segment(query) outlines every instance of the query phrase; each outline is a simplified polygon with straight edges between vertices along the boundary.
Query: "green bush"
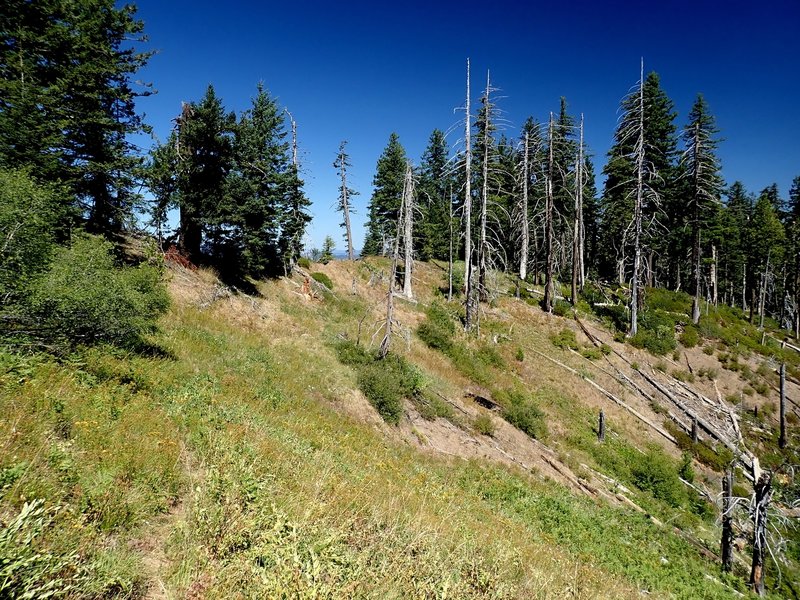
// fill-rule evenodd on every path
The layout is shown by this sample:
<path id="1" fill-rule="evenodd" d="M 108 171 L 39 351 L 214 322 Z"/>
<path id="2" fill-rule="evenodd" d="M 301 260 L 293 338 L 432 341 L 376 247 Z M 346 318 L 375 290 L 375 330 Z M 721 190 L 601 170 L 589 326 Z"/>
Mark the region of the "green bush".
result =
<path id="1" fill-rule="evenodd" d="M 682 345 L 686 348 L 694 348 L 699 344 L 700 340 L 700 336 L 698 331 L 695 327 L 691 326 L 687 326 L 684 330 L 679 339 Z"/>
<path id="2" fill-rule="evenodd" d="M 493 421 L 489 415 L 481 413 L 474 419 L 472 423 L 474 430 L 483 435 L 489 436 L 493 436 L 496 429 Z"/>
<path id="3" fill-rule="evenodd" d="M 0 238 L 3 242 L 0 246 L 0 295 L 6 308 L 25 296 L 34 278 L 48 267 L 55 247 L 55 235 L 59 221 L 63 217 L 58 196 L 54 189 L 38 184 L 26 172 L 0 170 Z"/>
<path id="4" fill-rule="evenodd" d="M 70 247 L 61 249 L 53 261 L 50 270 L 43 274 L 31 287 L 31 295 L 28 305 L 29 314 L 36 324 L 40 337 L 50 342 L 65 341 L 72 345 L 104 342 L 126 347 L 137 347 L 143 343 L 143 336 L 154 331 L 158 316 L 166 311 L 169 304 L 169 297 L 161 281 L 161 272 L 153 266 L 122 267 L 116 266 L 111 243 L 95 236 L 79 236 Z"/>
<path id="5" fill-rule="evenodd" d="M 330 290 L 333 290 L 333 284 L 329 276 L 324 273 L 319 272 L 315 272 L 311 274 L 312 279 L 323 285 Z"/>
<path id="6" fill-rule="evenodd" d="M 556 347 L 563 349 L 569 349 L 578 350 L 579 348 L 575 332 L 571 329 L 564 327 L 558 334 L 551 336 L 551 340 Z"/>
<path id="7" fill-rule="evenodd" d="M 453 346 L 453 337 L 456 331 L 455 324 L 444 306 L 438 303 L 434 303 L 427 309 L 427 319 L 417 328 L 417 334 L 424 343 L 430 348 L 441 351 L 448 355 L 451 351 Z"/>
<path id="8" fill-rule="evenodd" d="M 518 347 L 515 352 L 515 360 L 519 362 L 523 362 L 525 357 L 524 352 L 524 350 L 520 347 Z"/>
<path id="9" fill-rule="evenodd" d="M 297 263 L 299 267 L 307 270 L 311 268 L 312 264 L 309 258 L 303 257 L 302 257 L 298 259 Z"/>
<path id="10" fill-rule="evenodd" d="M 534 439 L 541 440 L 545 439 L 547 435 L 547 428 L 544 414 L 538 407 L 530 396 L 518 390 L 501 390 L 494 393 L 494 398 L 503 408 L 503 418 L 510 423 Z"/>
<path id="11" fill-rule="evenodd" d="M 339 361 L 343 364 L 348 366 L 365 365 L 372 363 L 375 359 L 375 356 L 366 350 L 363 346 L 357 345 L 353 342 L 349 340 L 337 340 L 334 345 Z"/>
<path id="12" fill-rule="evenodd" d="M 659 449 L 651 446 L 644 455 L 640 455 L 631 467 L 631 475 L 634 483 L 640 490 L 651 493 L 655 498 L 661 500 L 674 507 L 681 506 L 686 500 L 687 496 L 682 484 L 679 479 L 676 468 L 665 454 Z"/>
<path id="13" fill-rule="evenodd" d="M 421 377 L 418 371 L 412 367 L 401 357 L 390 353 L 385 358 L 360 367 L 358 378 L 359 387 L 386 422 L 397 425 L 402 414 L 404 398 L 412 398 L 420 392 L 421 386 Z"/>
<path id="14" fill-rule="evenodd" d="M 557 316 L 563 317 L 569 314 L 572 308 L 571 304 L 569 302 L 562 300 L 555 300 L 553 307 L 553 313 Z"/>

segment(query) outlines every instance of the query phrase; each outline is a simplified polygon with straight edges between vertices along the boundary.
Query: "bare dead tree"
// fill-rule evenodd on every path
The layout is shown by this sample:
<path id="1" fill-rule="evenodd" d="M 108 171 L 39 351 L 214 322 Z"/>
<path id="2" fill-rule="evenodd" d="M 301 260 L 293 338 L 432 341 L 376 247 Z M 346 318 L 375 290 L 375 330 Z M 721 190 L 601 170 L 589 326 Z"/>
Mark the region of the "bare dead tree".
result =
<path id="1" fill-rule="evenodd" d="M 753 523 L 753 549 L 750 582 L 753 592 L 761 596 L 765 595 L 764 576 L 764 566 L 767 549 L 767 512 L 772 496 L 772 475 L 767 471 L 763 471 L 754 486 L 754 494 L 751 509 L 751 516 Z"/>
<path id="2" fill-rule="evenodd" d="M 554 289 L 554 245 L 553 218 L 554 206 L 553 187 L 554 165 L 553 131 L 554 125 L 553 113 L 551 112 L 549 117 L 548 134 L 548 172 L 545 183 L 546 189 L 545 224 L 545 257 L 546 265 L 544 299 L 544 310 L 552 314 Z"/>
<path id="3" fill-rule="evenodd" d="M 522 191 L 520 213 L 521 232 L 520 249 L 519 279 L 525 281 L 527 274 L 528 252 L 530 241 L 530 234 L 528 214 L 528 195 L 529 173 L 529 135 L 526 130 L 524 141 L 523 169 L 522 178 Z"/>
<path id="4" fill-rule="evenodd" d="M 402 196 L 403 200 L 400 207 L 396 228 L 396 233 L 392 255 L 392 262 L 388 286 L 387 294 L 386 317 L 384 327 L 384 335 L 379 348 L 379 356 L 381 359 L 385 358 L 389 351 L 393 334 L 394 316 L 394 288 L 397 275 L 397 265 L 399 261 L 399 255 L 400 241 L 403 229 L 401 225 L 404 221 L 404 214 L 406 207 L 405 199 L 407 196 L 407 191 L 406 187 L 410 182 L 410 178 L 407 172 L 404 182 L 404 187 Z"/>
<path id="5" fill-rule="evenodd" d="M 786 424 L 785 420 L 786 416 L 786 394 L 785 390 L 786 376 L 786 365 L 784 361 L 780 366 L 780 396 L 779 419 L 780 423 L 779 448 L 784 449 L 786 446 Z"/>
<path id="6" fill-rule="evenodd" d="M 471 163 L 472 158 L 471 137 L 470 92 L 470 60 L 467 59 L 465 117 L 465 185 L 464 208 L 465 248 L 465 288 L 466 300 L 465 329 L 470 330 L 472 326 L 473 314 L 472 297 L 473 293 L 472 276 L 472 239 L 471 222 L 472 218 Z"/>
<path id="7" fill-rule="evenodd" d="M 573 234 L 572 279 L 571 298 L 573 306 L 577 305 L 578 289 L 583 287 L 583 274 L 582 276 L 583 264 L 582 233 L 583 229 L 582 207 L 583 177 L 583 131 L 584 117 L 581 113 L 580 128 L 580 140 L 576 159 L 575 178 L 574 211 Z"/>
<path id="8" fill-rule="evenodd" d="M 633 273 L 631 283 L 631 301 L 630 306 L 631 322 L 628 336 L 636 335 L 638 328 L 639 282 L 641 256 L 641 241 L 644 194 L 645 151 L 644 136 L 644 91 L 643 58 L 640 64 L 640 78 L 638 86 L 638 104 L 637 108 L 638 114 L 638 133 L 635 148 L 636 182 L 636 189 L 634 209 L 634 256 Z"/>
<path id="9" fill-rule="evenodd" d="M 452 301 L 453 291 L 453 250 L 454 252 L 453 243 L 453 213 L 452 190 L 452 186 L 450 186 L 450 193 L 448 196 L 449 218 L 449 243 L 448 266 L 448 302 Z"/>
<path id="10" fill-rule="evenodd" d="M 488 171 L 491 144 L 489 139 L 491 122 L 490 85 L 490 75 L 487 69 L 486 87 L 483 98 L 484 109 L 483 138 L 483 150 L 481 176 L 480 230 L 479 235 L 478 260 L 478 272 L 479 292 L 482 299 L 486 298 L 487 247 L 488 186 L 489 188 Z"/>
<path id="11" fill-rule="evenodd" d="M 355 194 L 354 190 L 348 188 L 347 183 L 347 169 L 350 165 L 349 158 L 346 152 L 346 141 L 342 141 L 339 148 L 339 152 L 333 166 L 338 169 L 341 182 L 339 192 L 339 200 L 337 209 L 343 214 L 343 226 L 345 227 L 348 252 L 348 260 L 355 260 L 352 237 L 352 232 L 350 220 L 350 214 L 352 210 L 349 201 L 351 196 Z"/>
<path id="12" fill-rule="evenodd" d="M 409 299 L 413 299 L 412 284 L 413 246 L 413 222 L 414 200 L 414 190 L 413 171 L 410 163 L 408 163 L 405 176 L 402 202 L 403 226 L 404 268 L 404 279 L 403 294 Z"/>
<path id="13" fill-rule="evenodd" d="M 733 471 L 729 467 L 722 481 L 723 487 L 722 528 L 721 548 L 722 568 L 723 572 L 730 572 L 732 569 L 733 555 L 733 517 L 732 513 L 735 506 L 732 500 L 733 478 Z"/>

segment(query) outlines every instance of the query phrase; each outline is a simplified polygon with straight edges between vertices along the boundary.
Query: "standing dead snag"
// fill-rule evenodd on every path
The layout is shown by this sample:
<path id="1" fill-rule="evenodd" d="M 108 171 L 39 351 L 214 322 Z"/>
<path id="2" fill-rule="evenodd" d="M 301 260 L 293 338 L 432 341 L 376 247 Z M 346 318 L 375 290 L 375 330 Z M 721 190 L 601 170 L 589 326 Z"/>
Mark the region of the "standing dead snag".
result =
<path id="1" fill-rule="evenodd" d="M 409 299 L 413 299 L 412 286 L 413 241 L 413 215 L 414 205 L 413 201 L 414 191 L 413 172 L 410 162 L 407 167 L 405 176 L 401 211 L 403 217 L 402 221 L 404 226 L 403 240 L 404 252 L 404 279 L 403 294 Z"/>
<path id="2" fill-rule="evenodd" d="M 732 499 L 733 477 L 733 471 L 729 467 L 722 481 L 723 487 L 722 528 L 721 550 L 722 568 L 723 572 L 730 572 L 732 568 L 733 556 L 733 519 L 732 512 L 734 508 L 734 504 Z"/>
<path id="3" fill-rule="evenodd" d="M 481 179 L 480 226 L 479 237 L 478 260 L 479 294 L 482 301 L 487 299 L 486 279 L 487 273 L 487 249 L 488 191 L 488 171 L 490 152 L 490 132 L 492 112 L 490 101 L 490 75 L 487 69 L 486 89 L 483 98 L 483 149 Z"/>
<path id="4" fill-rule="evenodd" d="M 523 169 L 522 180 L 522 193 L 520 213 L 521 213 L 521 244 L 520 251 L 519 280 L 525 281 L 527 274 L 528 250 L 530 243 L 530 236 L 528 216 L 528 194 L 529 172 L 529 135 L 526 130 L 524 141 Z"/>
<path id="5" fill-rule="evenodd" d="M 785 389 L 786 375 L 786 364 L 782 363 L 780 367 L 780 395 L 779 418 L 780 423 L 779 448 L 784 449 L 786 446 L 786 428 L 785 419 L 786 397 Z"/>
<path id="6" fill-rule="evenodd" d="M 604 412 L 601 408 L 599 413 L 598 428 L 598 441 L 602 443 L 605 439 L 605 417 Z"/>
<path id="7" fill-rule="evenodd" d="M 753 592 L 761 596 L 765 594 L 764 579 L 764 564 L 767 547 L 767 510 L 772 497 L 771 473 L 764 471 L 760 476 L 754 487 L 754 494 L 751 509 L 751 517 L 753 521 L 753 550 L 750 582 Z"/>
<path id="8" fill-rule="evenodd" d="M 397 266 L 399 259 L 400 240 L 404 230 L 400 223 L 407 222 L 405 213 L 410 212 L 412 205 L 411 198 L 413 194 L 413 181 L 412 170 L 409 163 L 406 171 L 402 196 L 402 200 L 399 212 L 394 245 L 392 255 L 392 262 L 387 294 L 387 305 L 384 335 L 379 348 L 379 355 L 381 359 L 385 358 L 389 351 L 393 334 L 394 288 L 397 275 Z M 411 231 L 407 230 L 406 249 L 406 258 L 409 262 L 406 266 L 406 273 L 405 278 L 410 298 L 410 248 L 412 247 Z"/>
<path id="9" fill-rule="evenodd" d="M 552 313 L 554 290 L 554 240 L 553 222 L 554 202 L 553 189 L 554 167 L 553 130 L 554 126 L 553 113 L 550 113 L 548 132 L 548 144 L 549 148 L 548 157 L 548 174 L 545 182 L 546 188 L 545 229 L 546 246 L 545 250 L 546 270 L 545 288 L 544 293 L 543 308 L 547 313 Z"/>
<path id="10" fill-rule="evenodd" d="M 470 93 L 470 62 L 467 58 L 465 116 L 465 185 L 464 208 L 465 246 L 464 258 L 465 262 L 465 294 L 466 302 L 465 329 L 470 330 L 472 326 L 473 314 L 471 299 L 473 294 L 472 267 L 472 244 L 471 217 L 472 202 L 471 179 L 471 161 L 472 157 L 471 138 Z"/>
<path id="11" fill-rule="evenodd" d="M 342 141 L 339 148 L 339 152 L 333 166 L 339 170 L 341 182 L 339 190 L 339 197 L 337 205 L 337 210 L 343 213 L 343 222 L 342 224 L 345 228 L 348 250 L 348 260 L 355 260 L 352 237 L 352 232 L 350 220 L 350 214 L 352 210 L 350 203 L 350 197 L 358 193 L 347 187 L 347 178 L 346 180 L 347 169 L 350 165 L 349 158 L 345 151 L 347 141 Z"/>
<path id="12" fill-rule="evenodd" d="M 577 158 L 576 156 L 575 181 L 574 214 L 573 233 L 573 257 L 571 298 L 573 306 L 577 305 L 578 290 L 583 288 L 583 214 L 583 165 L 583 131 L 584 117 L 581 113 L 580 128 L 580 139 Z"/>
<path id="13" fill-rule="evenodd" d="M 639 285 L 641 258 L 641 240 L 644 194 L 645 147 L 644 140 L 644 87 L 643 58 L 640 64 L 640 78 L 638 91 L 637 124 L 637 139 L 635 147 L 636 177 L 636 191 L 634 209 L 634 252 L 633 273 L 631 281 L 631 299 L 630 308 L 631 320 L 629 332 L 629 337 L 635 336 L 638 330 Z"/>

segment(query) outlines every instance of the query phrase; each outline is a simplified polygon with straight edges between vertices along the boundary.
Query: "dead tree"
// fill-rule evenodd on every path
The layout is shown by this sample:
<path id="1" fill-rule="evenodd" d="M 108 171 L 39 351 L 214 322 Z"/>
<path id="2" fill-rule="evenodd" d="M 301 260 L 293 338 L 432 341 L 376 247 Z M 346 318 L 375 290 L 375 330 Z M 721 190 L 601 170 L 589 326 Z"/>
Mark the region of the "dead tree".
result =
<path id="1" fill-rule="evenodd" d="M 758 479 L 754 487 L 754 494 L 751 509 L 751 516 L 753 523 L 753 549 L 750 582 L 753 592 L 761 596 L 765 595 L 764 576 L 765 559 L 767 548 L 767 512 L 772 497 L 771 474 L 765 470 Z"/>
<path id="2" fill-rule="evenodd" d="M 635 145 L 636 187 L 633 222 L 634 230 L 634 252 L 633 273 L 631 281 L 631 299 L 630 308 L 631 322 L 629 332 L 630 337 L 636 336 L 638 329 L 639 282 L 641 262 L 641 243 L 644 189 L 645 154 L 644 131 L 644 86 L 643 59 L 640 64 L 640 78 L 638 90 L 637 117 L 637 140 Z"/>
<path id="3" fill-rule="evenodd" d="M 453 245 L 453 213 L 452 190 L 451 188 L 448 196 L 449 218 L 449 243 L 448 266 L 448 302 L 452 301 L 453 291 L 453 254 L 454 250 Z"/>
<path id="4" fill-rule="evenodd" d="M 602 443 L 605 439 L 605 417 L 604 412 L 601 408 L 599 413 L 598 428 L 598 441 Z"/>
<path id="5" fill-rule="evenodd" d="M 734 506 L 732 495 L 733 481 L 733 471 L 729 467 L 722 481 L 723 487 L 722 528 L 721 548 L 722 570 L 729 573 L 732 569 L 733 555 L 733 517 L 732 513 Z"/>
<path id="6" fill-rule="evenodd" d="M 412 286 L 413 241 L 413 217 L 414 205 L 413 200 L 414 192 L 413 171 L 410 163 L 408 163 L 405 176 L 402 202 L 403 226 L 404 268 L 404 279 L 403 294 L 409 299 L 413 299 Z"/>
<path id="7" fill-rule="evenodd" d="M 488 191 L 488 171 L 491 146 L 490 139 L 491 115 L 490 90 L 490 75 L 487 69 L 486 89 L 482 100 L 483 104 L 484 119 L 483 126 L 483 151 L 481 171 L 481 192 L 478 258 L 478 274 L 479 294 L 482 300 L 486 299 L 487 250 Z"/>
<path id="8" fill-rule="evenodd" d="M 519 280 L 525 281 L 527 274 L 528 251 L 530 243 L 530 233 L 528 215 L 528 194 L 529 172 L 529 135 L 526 131 L 524 139 L 523 172 L 522 175 L 522 192 L 520 212 L 521 214 L 521 234 L 520 249 Z"/>
<path id="9" fill-rule="evenodd" d="M 576 156 L 575 181 L 574 212 L 575 212 L 573 226 L 573 252 L 571 300 L 574 307 L 577 303 L 578 290 L 583 288 L 583 218 L 582 214 L 583 176 L 583 114 L 581 114 L 580 129 L 580 139 L 577 158 Z"/>
<path id="10" fill-rule="evenodd" d="M 546 312 L 552 313 L 553 305 L 554 286 L 553 273 L 554 269 L 553 216 L 554 208 L 553 187 L 554 165 L 553 130 L 554 126 L 553 113 L 551 112 L 549 117 L 548 136 L 548 174 L 545 182 L 546 190 L 545 221 L 545 259 L 546 263 L 545 284 L 543 307 Z"/>
<path id="11" fill-rule="evenodd" d="M 786 366 L 783 362 L 780 367 L 780 395 L 779 418 L 780 424 L 779 447 L 783 450 L 786 446 L 786 427 L 785 420 L 786 398 L 785 388 L 786 376 Z"/>
<path id="12" fill-rule="evenodd" d="M 465 185 L 464 208 L 465 248 L 464 258 L 465 262 L 465 292 L 466 296 L 465 329 L 470 330 L 472 326 L 473 310 L 471 299 L 473 294 L 472 269 L 472 239 L 471 222 L 472 218 L 471 163 L 472 158 L 471 137 L 470 92 L 470 62 L 467 58 L 465 118 Z"/>
<path id="13" fill-rule="evenodd" d="M 411 181 L 407 170 L 404 182 L 404 187 L 402 196 L 403 200 L 401 204 L 396 227 L 396 233 L 392 255 L 392 262 L 390 275 L 388 284 L 387 297 L 386 316 L 384 328 L 384 336 L 379 347 L 379 357 L 382 359 L 386 357 L 390 348 L 393 333 L 394 315 L 394 288 L 397 275 L 397 265 L 399 261 L 399 254 L 400 242 L 402 231 L 401 223 L 403 223 L 406 206 L 407 188 Z"/>
<path id="14" fill-rule="evenodd" d="M 352 209 L 350 205 L 350 198 L 358 193 L 347 187 L 347 168 L 350 166 L 349 157 L 345 151 L 347 142 L 342 140 L 339 148 L 339 152 L 333 166 L 339 170 L 340 180 L 339 197 L 337 205 L 337 210 L 343 214 L 343 222 L 342 224 L 345 228 L 348 251 L 348 259 L 352 261 L 355 257 L 353 246 L 350 216 Z"/>

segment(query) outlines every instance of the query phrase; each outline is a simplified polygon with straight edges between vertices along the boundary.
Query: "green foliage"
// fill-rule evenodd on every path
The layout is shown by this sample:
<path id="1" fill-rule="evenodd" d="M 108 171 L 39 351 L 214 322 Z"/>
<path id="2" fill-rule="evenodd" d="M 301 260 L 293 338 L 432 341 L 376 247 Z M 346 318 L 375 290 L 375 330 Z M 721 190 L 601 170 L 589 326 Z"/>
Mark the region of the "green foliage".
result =
<path id="1" fill-rule="evenodd" d="M 494 392 L 494 398 L 503 408 L 503 418 L 510 423 L 534 439 L 543 440 L 547 438 L 547 426 L 544 413 L 536 404 L 534 399 L 530 395 L 515 389 L 505 389 Z"/>
<path id="2" fill-rule="evenodd" d="M 298 259 L 297 263 L 299 267 L 308 270 L 312 268 L 312 264 L 309 258 L 303 257 L 302 257 Z"/>
<path id="3" fill-rule="evenodd" d="M 633 483 L 641 490 L 652 494 L 654 498 L 662 500 L 671 506 L 676 507 L 681 506 L 686 500 L 686 494 L 675 467 L 666 455 L 659 449 L 655 447 L 650 447 L 647 452 L 631 465 L 631 474 Z"/>
<path id="4" fill-rule="evenodd" d="M 690 483 L 694 483 L 695 473 L 692 464 L 692 455 L 688 452 L 684 452 L 678 467 L 678 475 L 683 479 Z"/>
<path id="5" fill-rule="evenodd" d="M 311 273 L 311 278 L 320 283 L 330 290 L 333 290 L 333 284 L 330 278 L 327 274 L 320 272 Z"/>
<path id="6" fill-rule="evenodd" d="M 691 453 L 693 457 L 701 463 L 718 472 L 724 472 L 733 459 L 732 453 L 725 447 L 720 445 L 715 449 L 710 447 L 705 443 L 701 441 L 696 443 L 692 441 L 691 436 L 678 426 L 672 420 L 666 420 L 663 425 L 667 431 L 676 438 L 679 448 L 684 449 L 684 454 Z"/>
<path id="7" fill-rule="evenodd" d="M 362 252 L 362 256 L 385 254 L 390 240 L 394 240 L 398 215 L 400 208 L 407 164 L 406 153 L 396 133 L 391 133 L 386 147 L 377 162 L 375 175 L 373 181 L 374 190 L 369 203 L 369 217 L 366 226 L 367 231 Z"/>
<path id="8" fill-rule="evenodd" d="M 571 313 L 572 307 L 570 303 L 564 300 L 556 299 L 553 305 L 553 313 L 557 316 L 562 317 L 566 316 Z"/>
<path id="9" fill-rule="evenodd" d="M 63 213 L 62 200 L 54 189 L 38 184 L 27 172 L 0 170 L 0 237 L 3 241 L 0 251 L 0 294 L 6 307 L 14 305 L 24 297 L 33 279 L 48 267 L 54 248 L 57 226 Z"/>
<path id="10" fill-rule="evenodd" d="M 680 343 L 686 348 L 693 348 L 698 345 L 700 341 L 700 337 L 697 328 L 691 326 L 687 326 L 682 333 L 679 338 Z"/>
<path id="11" fill-rule="evenodd" d="M 319 260 L 322 264 L 326 264 L 332 260 L 333 260 L 333 252 L 335 249 L 335 243 L 332 237 L 328 235 L 325 237 Z"/>
<path id="12" fill-rule="evenodd" d="M 338 360 L 343 364 L 349 366 L 362 366 L 374 362 L 375 358 L 374 354 L 370 353 L 362 346 L 356 344 L 349 340 L 339 339 L 334 344 L 334 348 L 336 352 Z"/>
<path id="13" fill-rule="evenodd" d="M 515 352 L 515 360 L 519 362 L 523 362 L 525 357 L 524 350 L 520 347 L 518 347 Z"/>
<path id="14" fill-rule="evenodd" d="M 642 313 L 639 320 L 639 330 L 635 336 L 631 337 L 629 341 L 634 347 L 647 349 L 652 355 L 661 356 L 675 349 L 676 343 L 674 332 L 675 321 L 667 315 L 658 311 L 648 311 Z"/>
<path id="15" fill-rule="evenodd" d="M 27 310 L 30 318 L 36 325 L 36 335 L 47 342 L 65 341 L 71 344 L 89 344 L 103 342 L 134 348 L 142 345 L 144 336 L 155 331 L 156 319 L 168 308 L 169 298 L 161 280 L 161 274 L 156 268 L 145 265 L 134 267 L 117 267 L 114 257 L 112 245 L 98 237 L 83 236 L 76 238 L 71 247 L 60 250 L 54 259 L 51 268 L 33 284 Z"/>
<path id="16" fill-rule="evenodd" d="M 556 347 L 563 349 L 567 349 L 578 350 L 580 346 L 577 341 L 576 334 L 572 329 L 565 327 L 557 334 L 551 336 L 551 340 Z"/>
<path id="17" fill-rule="evenodd" d="M 492 437 L 496 429 L 494 422 L 488 414 L 481 413 L 473 419 L 472 424 L 473 428 L 480 434 Z"/>
<path id="18" fill-rule="evenodd" d="M 430 348 L 441 351 L 446 354 L 451 353 L 453 346 L 453 337 L 456 331 L 455 323 L 445 307 L 441 303 L 433 302 L 426 311 L 427 319 L 421 323 L 417 330 L 417 334 L 424 343 Z"/>

